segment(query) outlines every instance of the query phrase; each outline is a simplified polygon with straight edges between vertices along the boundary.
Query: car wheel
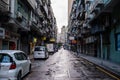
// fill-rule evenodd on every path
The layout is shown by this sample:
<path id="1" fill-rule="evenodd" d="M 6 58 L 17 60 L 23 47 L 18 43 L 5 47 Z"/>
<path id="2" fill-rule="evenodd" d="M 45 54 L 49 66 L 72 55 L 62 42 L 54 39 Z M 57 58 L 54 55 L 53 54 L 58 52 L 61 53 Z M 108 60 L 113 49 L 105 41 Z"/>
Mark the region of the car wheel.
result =
<path id="1" fill-rule="evenodd" d="M 21 76 L 21 72 L 19 72 L 17 76 L 17 80 L 22 80 Z"/>

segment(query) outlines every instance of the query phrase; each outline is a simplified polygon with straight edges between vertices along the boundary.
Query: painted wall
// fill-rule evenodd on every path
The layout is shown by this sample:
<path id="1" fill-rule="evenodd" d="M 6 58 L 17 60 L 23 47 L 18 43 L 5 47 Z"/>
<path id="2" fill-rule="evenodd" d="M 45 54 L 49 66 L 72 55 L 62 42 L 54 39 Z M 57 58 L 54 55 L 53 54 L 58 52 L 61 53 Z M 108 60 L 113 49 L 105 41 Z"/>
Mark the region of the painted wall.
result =
<path id="1" fill-rule="evenodd" d="M 117 18 L 117 19 L 119 22 L 117 22 L 117 25 L 113 26 L 112 25 L 113 29 L 111 30 L 110 37 L 110 43 L 111 41 L 110 50 L 110 60 L 112 61 L 120 64 L 120 49 L 119 52 L 116 48 L 116 47 L 118 44 L 116 39 L 116 35 L 120 33 L 120 11 L 119 8 L 120 6 L 116 6 L 114 9 L 112 14 L 113 18 Z"/>

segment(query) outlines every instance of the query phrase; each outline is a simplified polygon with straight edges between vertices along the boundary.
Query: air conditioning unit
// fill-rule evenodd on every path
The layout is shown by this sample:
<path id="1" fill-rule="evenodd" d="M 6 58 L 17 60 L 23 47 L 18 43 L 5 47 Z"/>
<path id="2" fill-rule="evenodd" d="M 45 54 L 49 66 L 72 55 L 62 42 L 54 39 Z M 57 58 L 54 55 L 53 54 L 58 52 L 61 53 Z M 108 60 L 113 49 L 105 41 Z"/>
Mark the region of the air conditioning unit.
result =
<path id="1" fill-rule="evenodd" d="M 22 20 L 23 15 L 22 17 L 22 13 L 18 12 L 17 14 L 17 18 L 21 18 Z"/>
<path id="2" fill-rule="evenodd" d="M 37 24 L 37 21 L 34 17 L 32 20 L 33 23 Z"/>

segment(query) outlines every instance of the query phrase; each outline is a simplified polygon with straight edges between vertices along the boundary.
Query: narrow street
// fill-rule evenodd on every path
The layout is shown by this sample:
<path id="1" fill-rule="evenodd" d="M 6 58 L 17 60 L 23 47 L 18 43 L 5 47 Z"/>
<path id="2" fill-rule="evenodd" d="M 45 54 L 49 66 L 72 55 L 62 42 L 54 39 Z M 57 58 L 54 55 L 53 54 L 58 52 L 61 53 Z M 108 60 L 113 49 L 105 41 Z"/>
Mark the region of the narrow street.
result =
<path id="1" fill-rule="evenodd" d="M 64 50 L 63 48 L 61 49 L 56 53 L 52 55 L 46 60 L 32 60 L 32 72 L 26 76 L 25 76 L 23 80 L 116 80 L 114 79 L 113 79 L 104 73 L 103 73 L 97 69 L 96 69 L 95 65 L 92 64 L 80 58 L 75 57 L 72 53 L 71 55 L 70 52 L 66 50 Z"/>

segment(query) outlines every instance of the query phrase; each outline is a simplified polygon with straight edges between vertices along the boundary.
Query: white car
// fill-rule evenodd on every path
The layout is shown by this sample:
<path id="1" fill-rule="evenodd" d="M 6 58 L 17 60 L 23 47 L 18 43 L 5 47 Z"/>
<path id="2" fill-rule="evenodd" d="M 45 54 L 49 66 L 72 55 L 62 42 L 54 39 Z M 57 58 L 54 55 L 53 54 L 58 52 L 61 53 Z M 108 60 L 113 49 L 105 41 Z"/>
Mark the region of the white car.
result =
<path id="1" fill-rule="evenodd" d="M 0 50 L 0 80 L 22 80 L 23 75 L 24 76 L 31 71 L 31 62 L 29 58 L 27 56 L 23 51 L 15 50 Z"/>
<path id="2" fill-rule="evenodd" d="M 43 58 L 44 59 L 49 57 L 47 49 L 45 46 L 35 46 L 34 51 L 34 59 Z"/>

